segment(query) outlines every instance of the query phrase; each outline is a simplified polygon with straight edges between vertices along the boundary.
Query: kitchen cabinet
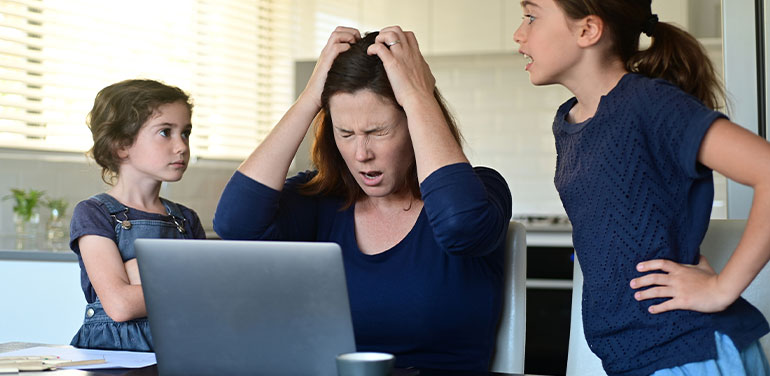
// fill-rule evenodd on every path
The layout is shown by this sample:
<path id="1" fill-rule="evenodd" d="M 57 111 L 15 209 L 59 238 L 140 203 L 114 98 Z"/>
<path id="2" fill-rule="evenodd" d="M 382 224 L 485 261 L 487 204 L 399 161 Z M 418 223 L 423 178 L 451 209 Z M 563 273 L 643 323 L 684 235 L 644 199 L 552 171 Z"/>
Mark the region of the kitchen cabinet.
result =
<path id="1" fill-rule="evenodd" d="M 428 53 L 436 55 L 466 53 L 481 53 L 499 51 L 503 46 L 503 25 L 505 21 L 504 0 L 471 1 L 463 0 L 442 0 L 433 2 L 430 24 L 433 43 L 432 49 Z"/>
<path id="2" fill-rule="evenodd" d="M 409 30 L 414 32 L 423 51 L 427 51 L 432 49 L 432 36 L 430 26 L 430 21 L 431 1 L 397 0 L 391 0 L 386 2 L 379 0 L 361 0 L 360 9 L 360 23 L 361 31 L 377 31 L 386 26 L 399 25 L 405 30 Z"/>
<path id="3" fill-rule="evenodd" d="M 80 269 L 75 255 L 71 252 L 19 251 L 0 251 L 0 276 L 2 276 L 0 292 L 0 342 L 22 341 L 40 343 L 69 343 L 82 323 L 86 301 L 80 286 Z"/>
<path id="4" fill-rule="evenodd" d="M 521 21 L 521 8 L 518 2 L 503 0 L 468 1 L 464 0 L 396 0 L 385 2 L 374 0 L 295 0 L 294 15 L 296 35 L 293 44 L 293 56 L 295 60 L 315 60 L 335 26 L 344 25 L 359 28 L 362 32 L 378 30 L 387 26 L 398 25 L 407 30 L 413 31 L 417 37 L 424 55 L 455 55 L 475 53 L 515 52 L 515 45 L 512 40 L 513 33 Z"/>

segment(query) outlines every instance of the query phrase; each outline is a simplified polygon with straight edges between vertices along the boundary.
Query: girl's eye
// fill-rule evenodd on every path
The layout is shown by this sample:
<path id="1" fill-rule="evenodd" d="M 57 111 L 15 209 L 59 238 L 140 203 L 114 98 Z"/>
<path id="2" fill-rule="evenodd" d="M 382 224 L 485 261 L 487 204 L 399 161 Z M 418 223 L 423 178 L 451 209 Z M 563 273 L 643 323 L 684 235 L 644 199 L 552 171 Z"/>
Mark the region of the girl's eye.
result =
<path id="1" fill-rule="evenodd" d="M 191 132 L 191 130 L 187 130 L 182 132 L 182 137 L 185 139 L 189 139 Z"/>
<path id="2" fill-rule="evenodd" d="M 535 16 L 527 14 L 523 16 L 522 19 L 528 21 L 528 24 L 530 24 L 535 20 Z"/>
<path id="3" fill-rule="evenodd" d="M 160 130 L 159 134 L 164 137 L 168 137 L 169 135 L 169 131 L 171 131 L 168 128 Z"/>

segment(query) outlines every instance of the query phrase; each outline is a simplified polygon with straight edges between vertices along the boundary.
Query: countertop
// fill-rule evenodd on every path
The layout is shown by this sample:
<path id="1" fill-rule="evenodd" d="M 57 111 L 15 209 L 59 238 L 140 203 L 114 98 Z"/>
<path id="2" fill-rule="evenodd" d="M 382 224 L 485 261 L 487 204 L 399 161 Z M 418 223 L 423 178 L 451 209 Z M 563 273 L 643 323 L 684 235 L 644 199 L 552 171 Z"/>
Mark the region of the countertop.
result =
<path id="1" fill-rule="evenodd" d="M 19 261 L 43 261 L 66 262 L 77 262 L 77 256 L 68 248 L 64 245 L 59 246 L 55 251 L 46 245 L 44 239 L 35 239 L 30 243 L 17 244 L 16 236 L 12 235 L 0 235 L 0 261 L 6 260 Z"/>

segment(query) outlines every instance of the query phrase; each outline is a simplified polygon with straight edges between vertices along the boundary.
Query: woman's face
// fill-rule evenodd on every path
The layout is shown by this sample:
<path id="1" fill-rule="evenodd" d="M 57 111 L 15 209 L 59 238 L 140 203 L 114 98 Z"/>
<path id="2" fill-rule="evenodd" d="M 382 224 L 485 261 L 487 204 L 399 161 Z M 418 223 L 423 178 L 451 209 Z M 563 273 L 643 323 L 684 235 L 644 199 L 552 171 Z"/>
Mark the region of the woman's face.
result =
<path id="1" fill-rule="evenodd" d="M 408 170 L 415 159 L 405 114 L 387 99 L 369 90 L 360 90 L 352 94 L 346 93 L 333 94 L 329 100 L 329 109 L 332 120 L 334 138 L 337 146 L 349 170 L 365 193 L 371 197 L 385 197 L 401 189 Z"/>

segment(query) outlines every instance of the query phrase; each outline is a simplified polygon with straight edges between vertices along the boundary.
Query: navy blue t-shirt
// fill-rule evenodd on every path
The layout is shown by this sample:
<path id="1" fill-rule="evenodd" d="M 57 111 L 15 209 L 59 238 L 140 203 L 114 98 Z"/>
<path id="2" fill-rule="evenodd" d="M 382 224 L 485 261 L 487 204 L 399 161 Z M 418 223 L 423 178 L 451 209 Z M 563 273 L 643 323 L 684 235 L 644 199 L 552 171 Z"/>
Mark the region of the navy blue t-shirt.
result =
<path id="1" fill-rule="evenodd" d="M 696 161 L 703 136 L 713 122 L 724 115 L 709 109 L 696 99 L 666 81 L 629 73 L 624 76 L 613 90 L 603 97 L 593 118 L 576 125 L 565 120 L 576 99 L 572 98 L 560 106 L 553 124 L 557 153 L 555 184 L 573 227 L 573 241 L 584 276 L 582 305 L 585 336 L 590 347 L 601 359 L 609 375 L 649 375 L 656 370 L 716 358 L 714 331 L 726 333 L 740 350 L 769 331 L 767 322 L 759 311 L 741 297 L 723 312 L 710 314 L 681 310 L 652 315 L 647 308 L 666 299 L 635 301 L 629 281 L 643 275 L 635 270 L 638 262 L 654 259 L 666 259 L 685 264 L 696 264 L 699 260 L 699 247 L 708 226 L 714 194 L 712 171 Z"/>
<path id="2" fill-rule="evenodd" d="M 70 226 L 70 249 L 78 256 L 81 272 L 81 285 L 87 302 L 92 303 L 96 300 L 97 295 L 92 285 L 85 268 L 79 246 L 79 238 L 86 235 L 96 235 L 111 239 L 118 245 L 117 235 L 115 231 L 116 221 L 110 214 L 109 210 L 105 204 L 93 198 L 89 198 L 78 203 L 73 210 Z M 176 204 L 186 220 L 184 225 L 187 232 L 194 239 L 205 239 L 205 232 L 195 211 L 180 204 Z M 127 219 L 134 221 L 148 219 L 172 222 L 171 216 L 146 212 L 131 207 L 127 214 Z M 133 255 L 124 255 L 120 249 L 123 262 L 136 257 Z"/>
<path id="3" fill-rule="evenodd" d="M 443 167 L 428 176 L 421 185 L 424 206 L 413 228 L 399 244 L 384 252 L 373 255 L 364 254 L 359 249 L 355 238 L 354 206 L 342 211 L 343 201 L 333 197 L 304 196 L 297 193 L 297 186 L 309 180 L 315 173 L 302 173 L 288 180 L 281 192 L 277 191 L 236 172 L 224 190 L 215 215 L 214 229 L 224 239 L 331 241 L 338 243 L 342 249 L 357 350 L 362 351 L 382 351 L 396 354 L 396 366 L 486 371 L 491 358 L 502 301 L 504 241 L 511 214 L 511 195 L 505 180 L 493 170 L 461 163 Z"/>

